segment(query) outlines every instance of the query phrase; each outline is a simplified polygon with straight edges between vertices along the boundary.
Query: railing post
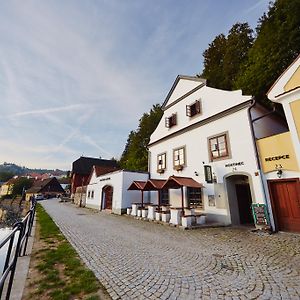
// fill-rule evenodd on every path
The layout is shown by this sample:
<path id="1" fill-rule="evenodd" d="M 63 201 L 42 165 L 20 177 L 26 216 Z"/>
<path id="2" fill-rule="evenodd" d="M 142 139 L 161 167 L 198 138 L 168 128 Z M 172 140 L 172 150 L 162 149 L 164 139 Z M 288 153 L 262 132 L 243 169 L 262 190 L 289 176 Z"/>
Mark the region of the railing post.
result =
<path id="1" fill-rule="evenodd" d="M 21 245 L 22 236 L 22 232 L 24 227 L 24 223 L 20 222 L 19 221 L 16 225 L 20 231 L 17 243 L 16 248 L 14 255 L 13 260 L 11 267 L 11 272 L 8 285 L 7 287 L 6 300 L 9 300 L 12 286 L 15 272 L 16 268 L 17 260 L 18 258 Z"/>
<path id="2" fill-rule="evenodd" d="M 25 255 L 27 247 L 28 239 L 31 234 L 35 213 L 36 205 L 36 201 L 32 201 L 30 210 L 27 213 L 25 217 L 21 221 L 14 224 L 12 232 L 1 242 L 0 240 L 0 250 L 7 243 L 9 243 L 2 275 L 0 279 L 0 299 L 4 299 L 9 300 L 13 283 L 17 262 L 19 256 Z M 2 295 L 5 283 L 8 276 L 9 276 L 9 281 L 5 290 L 6 292 L 5 299 Z M 15 249 L 13 250 L 14 246 L 15 237 L 17 232 L 19 232 L 17 243 Z M 14 253 L 11 260 L 11 255 L 13 251 Z"/>

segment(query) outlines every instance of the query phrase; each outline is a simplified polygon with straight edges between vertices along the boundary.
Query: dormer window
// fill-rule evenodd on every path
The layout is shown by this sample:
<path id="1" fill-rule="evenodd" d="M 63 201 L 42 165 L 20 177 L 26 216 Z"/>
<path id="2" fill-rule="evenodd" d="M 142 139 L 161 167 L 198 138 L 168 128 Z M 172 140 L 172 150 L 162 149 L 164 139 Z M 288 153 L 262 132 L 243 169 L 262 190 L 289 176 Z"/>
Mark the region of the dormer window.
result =
<path id="1" fill-rule="evenodd" d="M 171 128 L 173 126 L 177 124 L 177 114 L 175 114 L 177 113 L 173 114 L 169 117 L 166 117 L 165 120 L 165 125 L 167 128 Z"/>
<path id="2" fill-rule="evenodd" d="M 200 100 L 196 100 L 195 102 L 190 105 L 187 105 L 186 108 L 186 115 L 190 117 L 192 117 L 196 115 L 201 113 L 201 104 Z"/>

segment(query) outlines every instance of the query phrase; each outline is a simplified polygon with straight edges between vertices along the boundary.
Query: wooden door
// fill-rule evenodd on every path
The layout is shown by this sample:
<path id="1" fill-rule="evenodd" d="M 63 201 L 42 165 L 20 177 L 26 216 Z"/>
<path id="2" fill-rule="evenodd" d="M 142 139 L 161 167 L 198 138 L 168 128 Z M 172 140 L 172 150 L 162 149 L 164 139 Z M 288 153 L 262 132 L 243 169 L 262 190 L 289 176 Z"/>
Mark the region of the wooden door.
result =
<path id="1" fill-rule="evenodd" d="M 105 196 L 105 209 L 112 209 L 112 202 L 113 192 L 113 188 L 111 186 L 107 186 L 107 188 L 106 186 L 104 190 Z"/>
<path id="2" fill-rule="evenodd" d="M 295 232 L 300 232 L 300 186 L 299 179 L 282 179 L 284 180 L 269 181 L 269 187 L 273 208 L 273 212 L 277 229 L 278 230 L 288 231 Z"/>
<path id="3" fill-rule="evenodd" d="M 251 193 L 249 184 L 236 184 L 235 186 L 239 212 L 240 222 L 240 224 L 254 224 L 251 208 L 252 201 L 251 197 Z"/>

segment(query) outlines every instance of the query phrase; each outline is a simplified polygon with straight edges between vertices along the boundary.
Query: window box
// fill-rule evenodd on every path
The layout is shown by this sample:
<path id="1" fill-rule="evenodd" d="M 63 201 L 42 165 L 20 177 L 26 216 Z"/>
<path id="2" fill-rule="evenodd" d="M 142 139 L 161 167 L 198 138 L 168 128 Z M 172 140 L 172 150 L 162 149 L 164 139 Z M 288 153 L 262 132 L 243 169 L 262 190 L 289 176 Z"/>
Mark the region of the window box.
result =
<path id="1" fill-rule="evenodd" d="M 181 171 L 182 170 L 184 166 L 182 165 L 176 165 L 178 166 L 174 166 L 174 169 L 177 171 Z"/>
<path id="2" fill-rule="evenodd" d="M 159 169 L 158 168 L 157 173 L 162 174 L 166 171 L 163 169 Z"/>

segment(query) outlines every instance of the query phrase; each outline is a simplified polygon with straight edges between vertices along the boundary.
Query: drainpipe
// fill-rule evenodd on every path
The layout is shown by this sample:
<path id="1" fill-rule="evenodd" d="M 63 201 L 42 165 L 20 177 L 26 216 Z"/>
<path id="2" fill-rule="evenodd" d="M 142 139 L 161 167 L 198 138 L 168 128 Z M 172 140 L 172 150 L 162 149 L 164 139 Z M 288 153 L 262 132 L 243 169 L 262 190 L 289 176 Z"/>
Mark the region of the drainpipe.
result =
<path id="1" fill-rule="evenodd" d="M 274 106 L 272 111 L 267 113 L 252 120 L 251 113 L 251 109 L 256 105 L 256 101 L 254 96 L 251 100 L 252 102 L 251 106 L 248 109 L 248 116 L 250 124 L 250 127 L 252 139 L 254 146 L 256 161 L 258 171 L 259 169 L 259 174 L 261 178 L 262 188 L 264 196 L 266 200 L 266 205 L 268 213 L 269 212 L 271 227 L 272 231 L 275 231 L 275 224 L 272 211 L 268 202 L 268 198 L 263 176 L 261 175 L 263 174 L 261 165 L 257 146 L 256 141 L 255 132 L 253 123 L 258 120 L 269 115 L 274 113 L 275 111 L 275 106 Z"/>

